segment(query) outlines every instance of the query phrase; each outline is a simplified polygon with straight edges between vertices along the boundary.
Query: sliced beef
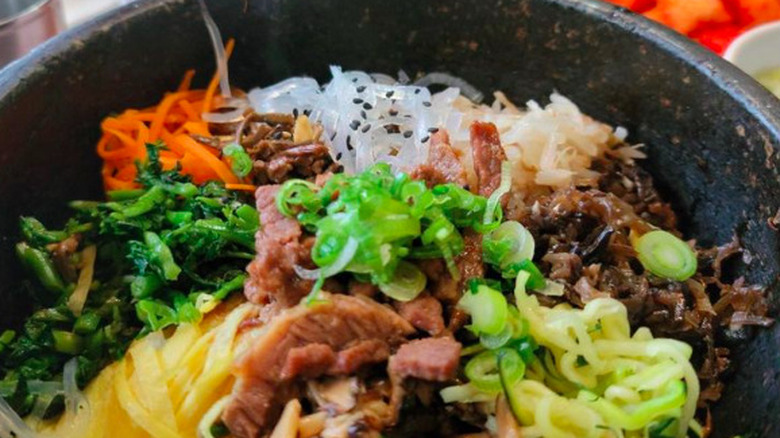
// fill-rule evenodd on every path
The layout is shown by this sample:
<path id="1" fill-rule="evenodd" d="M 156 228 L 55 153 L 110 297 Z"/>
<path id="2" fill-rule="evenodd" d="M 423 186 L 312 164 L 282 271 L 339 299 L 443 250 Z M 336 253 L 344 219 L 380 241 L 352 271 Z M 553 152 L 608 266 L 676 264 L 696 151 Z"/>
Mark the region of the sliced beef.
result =
<path id="1" fill-rule="evenodd" d="M 274 200 L 280 186 L 260 186 L 256 192 L 256 202 L 260 217 L 261 227 L 256 236 L 256 256 L 247 268 L 250 277 L 245 286 L 244 293 L 249 301 L 259 304 L 266 304 L 272 302 L 283 308 L 294 306 L 312 289 L 313 282 L 299 277 L 295 272 L 295 265 L 313 269 L 310 252 L 314 242 L 314 236 L 306 236 L 297 221 L 280 214 Z"/>
<path id="2" fill-rule="evenodd" d="M 388 368 L 391 378 L 405 378 L 410 377 L 430 381 L 448 381 L 454 378 L 459 362 L 462 345 L 451 337 L 440 337 L 438 338 L 427 338 L 412 341 L 400 347 L 397 353 L 390 358 Z"/>
<path id="3" fill-rule="evenodd" d="M 460 274 L 459 291 L 462 291 L 464 286 L 469 279 L 476 278 L 480 278 L 484 277 L 485 269 L 482 257 L 482 235 L 469 228 L 464 230 L 463 234 L 464 244 L 464 250 L 459 254 L 455 256 L 455 262 L 458 268 Z"/>
<path id="4" fill-rule="evenodd" d="M 441 334 L 445 328 L 442 305 L 437 299 L 427 294 L 423 294 L 412 300 L 407 302 L 397 302 L 396 307 L 399 314 L 416 328 L 425 331 L 434 336 Z"/>
<path id="5" fill-rule="evenodd" d="M 460 291 L 458 288 L 458 282 L 451 276 L 443 259 L 424 259 L 417 261 L 417 265 L 427 277 L 428 281 L 428 288 L 432 295 L 437 299 L 448 304 L 456 304 L 460 296 Z"/>
<path id="6" fill-rule="evenodd" d="M 250 155 L 255 160 L 253 164 L 254 180 L 256 184 L 281 183 L 292 178 L 298 178 L 309 179 L 323 173 L 336 171 L 340 169 L 339 165 L 333 162 L 328 147 L 318 141 L 307 144 L 295 144 L 290 141 L 276 140 L 262 140 L 249 150 Z"/>
<path id="7" fill-rule="evenodd" d="M 352 373 L 364 365 L 382 362 L 414 331 L 412 326 L 388 307 L 366 298 L 343 295 L 323 294 L 324 303 L 312 306 L 300 305 L 285 311 L 275 317 L 270 324 L 264 327 L 256 341 L 236 363 L 234 370 L 237 380 L 230 403 L 223 414 L 223 419 L 233 435 L 238 438 L 254 438 L 273 424 L 285 403 L 297 394 L 299 378 L 311 378 L 323 375 L 342 375 Z"/>
<path id="8" fill-rule="evenodd" d="M 473 122 L 470 128 L 470 139 L 475 173 L 476 173 L 479 186 L 477 191 L 480 195 L 488 197 L 499 187 L 501 178 L 501 165 L 507 158 L 504 150 L 500 142 L 499 134 L 495 125 L 491 123 Z"/>
<path id="9" fill-rule="evenodd" d="M 396 354 L 390 357 L 388 364 L 388 372 L 392 386 L 390 405 L 392 417 L 388 423 L 395 424 L 398 420 L 405 393 L 405 382 L 407 378 L 418 379 L 429 382 L 446 382 L 455 378 L 460 359 L 462 345 L 451 337 L 438 337 L 415 340 L 401 346 Z M 429 385 L 424 385 L 430 390 Z"/>
<path id="10" fill-rule="evenodd" d="M 455 152 L 450 145 L 449 137 L 445 130 L 439 130 L 431 136 L 427 162 L 413 170 L 410 175 L 414 179 L 425 180 L 430 187 L 440 184 L 453 183 L 465 187 L 467 184 L 467 177 L 463 165 Z"/>

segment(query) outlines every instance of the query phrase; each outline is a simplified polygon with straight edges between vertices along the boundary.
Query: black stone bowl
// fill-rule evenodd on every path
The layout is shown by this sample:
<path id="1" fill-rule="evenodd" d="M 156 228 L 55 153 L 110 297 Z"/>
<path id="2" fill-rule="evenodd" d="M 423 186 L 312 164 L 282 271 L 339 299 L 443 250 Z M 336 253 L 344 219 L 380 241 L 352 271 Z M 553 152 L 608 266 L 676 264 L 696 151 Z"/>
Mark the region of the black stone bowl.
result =
<path id="1" fill-rule="evenodd" d="M 484 91 L 502 90 L 519 103 L 531 98 L 544 100 L 555 89 L 573 99 L 586 113 L 609 123 L 629 128 L 631 141 L 648 144 L 649 159 L 643 162 L 682 216 L 684 232 L 704 244 L 724 243 L 737 232 L 751 261 L 736 269 L 750 281 L 768 286 L 776 313 L 780 299 L 780 235 L 767 224 L 780 207 L 780 102 L 736 68 L 691 42 L 625 10 L 590 0 L 250 0 L 211 0 L 209 5 L 224 35 L 237 38 L 237 47 L 230 64 L 233 84 L 246 88 L 303 73 L 326 79 L 328 64 L 393 74 L 401 67 L 407 72 L 448 71 L 463 77 Z M 67 200 L 100 197 L 99 161 L 94 151 L 101 118 L 114 111 L 151 104 L 176 85 L 186 68 L 198 68 L 201 86 L 214 69 L 210 45 L 195 2 L 180 0 L 143 0 L 62 35 L 0 72 L 0 328 L 19 323 L 29 306 L 28 298 L 16 292 L 20 271 L 11 249 L 18 237 L 17 220 L 20 215 L 35 215 L 54 225 L 67 216 Z M 780 436 L 780 328 L 780 323 L 735 349 L 736 370 L 714 412 L 715 436 Z"/>

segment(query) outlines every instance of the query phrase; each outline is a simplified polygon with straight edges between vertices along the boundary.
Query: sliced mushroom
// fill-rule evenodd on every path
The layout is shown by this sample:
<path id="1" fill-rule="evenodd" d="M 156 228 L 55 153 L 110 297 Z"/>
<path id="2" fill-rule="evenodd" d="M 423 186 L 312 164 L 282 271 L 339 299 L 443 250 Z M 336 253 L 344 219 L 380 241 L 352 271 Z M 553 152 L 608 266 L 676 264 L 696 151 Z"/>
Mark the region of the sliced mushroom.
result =
<path id="1" fill-rule="evenodd" d="M 356 395 L 360 388 L 356 377 L 341 377 L 319 381 L 310 381 L 307 383 L 310 394 L 319 407 L 326 410 L 332 414 L 343 414 L 353 409 L 356 404 Z"/>

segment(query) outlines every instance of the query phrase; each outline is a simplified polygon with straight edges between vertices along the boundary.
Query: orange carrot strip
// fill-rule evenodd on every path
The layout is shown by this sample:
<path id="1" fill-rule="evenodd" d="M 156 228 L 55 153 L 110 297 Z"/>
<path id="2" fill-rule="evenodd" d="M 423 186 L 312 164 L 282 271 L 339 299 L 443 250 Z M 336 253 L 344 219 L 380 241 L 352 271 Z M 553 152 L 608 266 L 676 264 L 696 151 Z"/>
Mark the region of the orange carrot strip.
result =
<path id="1" fill-rule="evenodd" d="M 184 91 L 188 91 L 190 88 L 192 80 L 195 74 L 195 70 L 193 69 L 189 69 L 185 74 L 177 89 L 178 92 Z"/>
<path id="2" fill-rule="evenodd" d="M 161 156 L 160 161 L 162 165 L 163 170 L 171 170 L 175 168 L 177 163 L 179 162 L 179 159 L 175 157 L 168 157 Z"/>
<path id="3" fill-rule="evenodd" d="M 217 70 L 211 80 L 207 88 L 206 94 L 204 98 L 203 108 L 203 112 L 212 111 L 213 98 L 220 80 L 219 70 Z M 226 54 L 226 58 L 229 59 L 232 53 L 233 49 L 235 45 L 235 41 L 232 37 L 226 44 L 225 50 Z"/>
<path id="4" fill-rule="evenodd" d="M 136 122 L 137 126 L 138 133 L 136 138 L 137 142 L 139 148 L 145 150 L 145 145 L 150 142 L 149 130 L 143 122 Z"/>
<path id="5" fill-rule="evenodd" d="M 184 147 L 180 145 L 176 138 L 173 134 L 168 131 L 164 129 L 160 137 L 169 149 L 174 152 L 180 156 L 184 155 L 186 151 Z"/>
<path id="6" fill-rule="evenodd" d="M 192 122 L 186 122 L 183 126 L 184 129 L 191 134 L 194 134 L 204 136 L 211 136 L 206 125 L 202 123 Z"/>
<path id="7" fill-rule="evenodd" d="M 157 108 L 150 126 L 150 139 L 155 140 L 159 138 L 162 129 L 170 110 L 178 100 L 183 99 L 191 98 L 200 93 L 197 92 L 188 91 L 171 93 L 164 97 Z"/>
<path id="8" fill-rule="evenodd" d="M 230 190 L 251 191 L 255 191 L 257 187 L 251 184 L 237 184 L 227 183 L 229 184 L 225 184 L 226 189 Z"/>
<path id="9" fill-rule="evenodd" d="M 180 144 L 189 152 L 199 159 L 208 167 L 214 170 L 221 180 L 226 183 L 239 183 L 238 179 L 231 171 L 226 164 L 210 153 L 206 147 L 200 144 L 190 137 L 185 135 L 180 135 L 175 137 L 176 141 Z"/>
<path id="10" fill-rule="evenodd" d="M 105 133 L 106 132 L 113 135 L 127 148 L 131 151 L 131 157 L 141 158 L 145 157 L 145 149 L 140 149 L 137 144 L 136 140 L 132 138 L 123 132 L 112 129 L 105 129 Z"/>
<path id="11" fill-rule="evenodd" d="M 118 170 L 114 176 L 117 180 L 132 182 L 134 181 L 137 174 L 137 169 L 135 165 L 128 165 Z"/>
<path id="12" fill-rule="evenodd" d="M 189 152 L 184 154 L 180 162 L 182 166 L 182 173 L 186 174 L 191 176 L 195 184 L 202 184 L 211 180 L 219 180 L 219 177 L 212 168 L 203 166 L 202 161 Z"/>
<path id="13" fill-rule="evenodd" d="M 189 101 L 185 100 L 180 100 L 179 105 L 190 121 L 199 121 L 200 119 L 199 115 L 195 111 L 192 105 Z"/>
<path id="14" fill-rule="evenodd" d="M 121 189 L 128 189 L 135 188 L 135 183 L 131 181 L 122 181 L 116 178 L 112 175 L 115 169 L 111 165 L 105 164 L 101 172 L 103 176 L 104 184 L 106 191 Z"/>
<path id="15" fill-rule="evenodd" d="M 110 117 L 103 120 L 101 124 L 101 129 L 112 129 L 128 131 L 136 128 L 137 121 L 133 120 L 128 117 L 124 118 L 116 118 Z"/>
<path id="16" fill-rule="evenodd" d="M 98 144 L 97 152 L 100 157 L 105 160 L 118 160 L 132 158 L 135 154 L 134 148 L 129 148 L 125 145 L 120 143 L 120 147 L 110 148 L 112 137 L 109 135 L 105 135 Z"/>

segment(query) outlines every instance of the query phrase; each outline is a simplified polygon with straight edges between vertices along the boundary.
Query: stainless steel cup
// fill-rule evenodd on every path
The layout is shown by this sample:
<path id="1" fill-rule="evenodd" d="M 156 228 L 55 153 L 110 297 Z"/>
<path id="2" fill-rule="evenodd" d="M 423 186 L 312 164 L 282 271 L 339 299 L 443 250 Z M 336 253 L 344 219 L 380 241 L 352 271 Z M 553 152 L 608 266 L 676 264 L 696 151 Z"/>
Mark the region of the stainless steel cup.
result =
<path id="1" fill-rule="evenodd" d="M 0 67 L 27 53 L 34 47 L 63 30 L 65 26 L 61 0 L 0 0 Z"/>

